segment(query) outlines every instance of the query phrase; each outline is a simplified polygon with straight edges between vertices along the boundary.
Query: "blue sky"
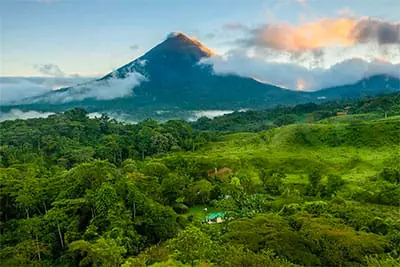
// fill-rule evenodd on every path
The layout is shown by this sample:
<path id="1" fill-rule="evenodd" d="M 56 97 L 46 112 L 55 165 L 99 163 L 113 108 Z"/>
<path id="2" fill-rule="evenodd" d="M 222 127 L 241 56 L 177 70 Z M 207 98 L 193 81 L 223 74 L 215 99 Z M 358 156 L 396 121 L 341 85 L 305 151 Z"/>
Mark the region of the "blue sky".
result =
<path id="1" fill-rule="evenodd" d="M 133 1 L 123 0 L 110 1 L 106 0 L 3 0 L 0 5 L 1 25 L 1 67 L 0 76 L 40 76 L 44 74 L 35 66 L 46 64 L 54 64 L 67 75 L 76 74 L 83 76 L 99 76 L 135 58 L 163 40 L 170 31 L 182 31 L 190 36 L 194 36 L 211 48 L 222 54 L 235 48 L 235 37 L 241 33 L 226 32 L 224 25 L 236 23 L 250 27 L 272 23 L 289 23 L 294 26 L 324 18 L 335 18 L 343 14 L 359 18 L 364 16 L 375 17 L 395 23 L 399 22 L 400 1 L 382 0 L 358 0 L 352 1 L 308 0 L 210 0 L 194 1 L 186 0 L 137 0 Z"/>

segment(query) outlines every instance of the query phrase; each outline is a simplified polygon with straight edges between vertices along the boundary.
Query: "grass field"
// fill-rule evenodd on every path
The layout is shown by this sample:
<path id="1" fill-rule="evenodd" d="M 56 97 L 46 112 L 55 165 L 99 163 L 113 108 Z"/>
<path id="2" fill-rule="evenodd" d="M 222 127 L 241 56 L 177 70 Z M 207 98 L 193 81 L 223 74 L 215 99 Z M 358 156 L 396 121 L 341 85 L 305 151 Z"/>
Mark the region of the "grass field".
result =
<path id="1" fill-rule="evenodd" d="M 221 141 L 211 143 L 195 153 L 186 153 L 181 156 L 185 157 L 196 157 L 212 162 L 217 168 L 230 167 L 236 174 L 244 171 L 251 172 L 254 167 L 262 164 L 266 169 L 283 168 L 287 177 L 285 182 L 292 183 L 306 183 L 308 178 L 304 177 L 313 169 L 321 170 L 326 174 L 333 173 L 341 175 L 345 180 L 350 181 L 356 185 L 361 184 L 367 179 L 382 170 L 384 166 L 390 165 L 394 158 L 400 158 L 400 143 L 390 142 L 396 138 L 396 134 L 386 138 L 390 141 L 387 145 L 374 144 L 374 136 L 368 139 L 362 144 L 357 146 L 353 145 L 342 144 L 335 146 L 324 144 L 325 140 L 316 134 L 315 130 L 320 131 L 327 127 L 332 131 L 332 125 L 316 124 L 297 124 L 283 127 L 260 133 L 237 133 L 224 136 Z M 400 129 L 400 116 L 391 118 L 369 121 L 372 129 L 378 129 L 387 122 L 391 124 L 398 123 L 398 127 L 394 130 Z M 317 145 L 296 143 L 296 133 L 306 128 L 312 129 L 306 131 L 310 140 L 319 144 Z M 347 123 L 334 124 L 341 133 L 349 127 Z M 383 140 L 386 136 L 376 136 L 376 139 Z"/>

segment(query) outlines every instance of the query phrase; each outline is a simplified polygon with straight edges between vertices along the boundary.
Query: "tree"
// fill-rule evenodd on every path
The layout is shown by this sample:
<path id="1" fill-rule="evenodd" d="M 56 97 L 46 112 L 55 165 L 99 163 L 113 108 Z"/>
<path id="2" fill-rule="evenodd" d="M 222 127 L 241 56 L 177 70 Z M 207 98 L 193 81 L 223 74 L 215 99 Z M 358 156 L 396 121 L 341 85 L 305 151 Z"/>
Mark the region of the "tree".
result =
<path id="1" fill-rule="evenodd" d="M 99 238 L 93 243 L 84 240 L 80 240 L 72 242 L 69 246 L 69 251 L 75 255 L 79 262 L 79 266 L 105 266 L 116 267 L 121 265 L 123 261 L 123 257 L 126 252 L 125 248 L 116 244 L 116 242 L 112 239 Z"/>
<path id="2" fill-rule="evenodd" d="M 138 150 L 141 152 L 142 156 L 142 160 L 144 160 L 145 155 L 148 154 L 149 154 L 150 150 L 151 138 L 153 135 L 154 134 L 152 129 L 148 127 L 142 127 L 144 128 L 140 129 L 136 136 Z"/>
<path id="3" fill-rule="evenodd" d="M 199 200 L 200 203 L 204 204 L 208 202 L 210 200 L 210 196 L 211 192 L 214 188 L 214 186 L 208 181 L 204 179 L 201 180 L 196 182 L 191 186 L 190 191 L 193 195 L 195 199 Z M 198 201 L 196 201 L 197 202 L 198 204 Z"/>
<path id="4" fill-rule="evenodd" d="M 244 216 L 252 216 L 258 213 L 261 213 L 264 209 L 264 207 L 265 195 L 259 194 L 245 194 L 242 198 L 240 202 L 241 209 L 240 211 L 243 217 Z"/>
<path id="5" fill-rule="evenodd" d="M 165 153 L 169 151 L 172 146 L 172 143 L 168 137 L 159 133 L 157 133 L 150 137 L 150 150 L 152 154 L 163 153 Z"/>
<path id="6" fill-rule="evenodd" d="M 147 176 L 141 173 L 138 172 L 128 173 L 127 177 L 134 182 L 136 186 L 139 190 L 141 192 L 152 199 L 155 200 L 162 202 L 161 189 L 158 178 L 154 176 Z"/>
<path id="7" fill-rule="evenodd" d="M 77 166 L 71 169 L 67 172 L 63 173 L 62 182 L 59 186 L 58 190 L 60 191 L 59 197 L 66 198 L 77 198 L 84 197 L 88 189 L 95 189 L 101 186 L 104 182 L 108 182 L 115 181 L 120 174 L 116 167 L 112 164 L 106 161 L 95 160 L 95 161 L 88 163 L 84 163 Z M 54 182 L 59 183 L 59 181 L 57 180 Z"/>
<path id="8" fill-rule="evenodd" d="M 49 252 L 47 248 L 44 244 L 39 243 L 35 240 L 26 240 L 20 242 L 14 246 L 10 246 L 5 248 L 0 251 L 1 261 L 2 266 L 42 266 L 43 263 L 40 257 L 41 254 L 48 254 Z"/>
<path id="9" fill-rule="evenodd" d="M 309 194 L 314 195 L 318 194 L 320 189 L 320 184 L 322 177 L 321 173 L 317 170 L 313 170 L 308 176 L 309 184 L 308 190 L 307 190 Z"/>
<path id="10" fill-rule="evenodd" d="M 123 161 L 121 165 L 122 171 L 125 173 L 131 173 L 137 171 L 137 163 L 132 159 L 127 159 Z"/>
<path id="11" fill-rule="evenodd" d="M 273 121 L 275 125 L 280 126 L 278 127 L 282 126 L 292 124 L 296 122 L 296 117 L 294 115 L 290 114 L 286 115 L 282 115 L 278 117 Z"/>
<path id="12" fill-rule="evenodd" d="M 111 210 L 115 209 L 119 199 L 116 191 L 110 184 L 104 183 L 95 191 L 93 198 L 94 204 L 93 202 L 96 212 L 96 214 L 105 217 L 107 216 L 109 210 Z"/>
<path id="13" fill-rule="evenodd" d="M 122 150 L 117 139 L 118 137 L 114 135 L 107 135 L 103 137 L 101 141 L 101 145 L 97 148 L 97 155 L 102 159 L 106 159 L 110 162 L 116 164 L 120 163 L 122 160 Z"/>
<path id="14" fill-rule="evenodd" d="M 176 174 L 170 174 L 170 175 L 163 179 L 162 181 L 161 188 L 163 196 L 166 198 L 166 203 L 170 205 L 175 203 L 177 199 L 182 198 L 184 193 L 184 190 L 188 182 L 186 177 Z"/>
<path id="15" fill-rule="evenodd" d="M 288 259 L 292 262 L 307 266 L 319 266 L 320 264 L 318 257 L 312 253 L 309 247 L 308 241 L 302 238 L 297 230 L 294 230 L 283 217 L 277 215 L 272 213 L 266 214 L 258 214 L 251 218 L 242 218 L 229 222 L 221 237 L 224 243 L 235 247 L 239 246 L 259 254 L 263 249 L 267 248 L 274 251 L 277 254 Z"/>
<path id="16" fill-rule="evenodd" d="M 163 178 L 167 176 L 170 171 L 169 170 L 163 163 L 154 161 L 150 161 L 152 162 L 147 163 L 143 169 L 143 172 L 145 175 L 157 178 L 160 182 L 164 179 Z"/>
<path id="17" fill-rule="evenodd" d="M 381 177 L 385 180 L 392 183 L 396 184 L 400 184 L 400 170 L 393 168 L 386 167 L 381 171 L 380 176 Z"/>
<path id="18" fill-rule="evenodd" d="M 282 193 L 283 189 L 283 181 L 286 177 L 286 176 L 283 172 L 279 171 L 274 171 L 274 170 L 267 172 L 264 170 L 262 170 L 261 177 L 260 177 L 263 183 L 265 191 L 273 195 L 279 195 Z"/>
<path id="19" fill-rule="evenodd" d="M 304 205 L 304 210 L 312 214 L 317 215 L 319 216 L 327 211 L 327 203 L 324 201 L 315 201 L 311 202 L 306 202 Z"/>
<path id="20" fill-rule="evenodd" d="M 270 250 L 264 250 L 259 253 L 255 253 L 248 249 L 243 246 L 234 246 L 227 244 L 221 248 L 221 251 L 216 258 L 218 266 L 230 266 L 241 267 L 239 266 L 254 267 L 264 266 L 273 267 L 294 267 L 298 265 L 292 264 L 286 260 L 276 257 L 274 253 Z"/>
<path id="21" fill-rule="evenodd" d="M 244 194 L 244 189 L 241 183 L 241 180 L 237 177 L 232 177 L 232 178 L 229 184 L 227 184 L 225 190 L 226 195 L 230 196 L 231 197 L 236 201 L 239 201 Z"/>
<path id="22" fill-rule="evenodd" d="M 17 206 L 23 209 L 26 215 L 27 220 L 31 217 L 33 212 L 41 214 L 44 214 L 46 210 L 46 203 L 47 201 L 45 193 L 46 193 L 47 180 L 46 178 L 36 177 L 40 175 L 37 166 L 27 165 L 25 166 L 19 166 L 26 170 L 21 173 L 25 176 L 18 181 L 16 186 L 18 191 L 15 194 Z"/>
<path id="23" fill-rule="evenodd" d="M 377 255 L 371 256 L 373 255 L 367 255 L 369 256 L 365 256 L 364 260 L 365 266 L 370 267 L 387 267 L 400 266 L 400 257 L 398 256 L 397 258 L 390 255 Z"/>
<path id="24" fill-rule="evenodd" d="M 189 226 L 184 230 L 179 233 L 178 236 L 170 241 L 170 245 L 173 252 L 177 260 L 181 261 L 184 263 L 189 263 L 193 266 L 196 261 L 203 260 L 208 260 L 212 256 L 214 243 L 213 242 L 208 235 L 203 232 L 198 228 L 194 226 Z"/>
<path id="25" fill-rule="evenodd" d="M 144 205 L 143 210 L 145 211 L 141 216 L 140 220 L 137 220 L 136 225 L 139 233 L 147 238 L 147 240 L 150 244 L 154 244 L 168 239 L 173 237 L 176 233 L 178 229 L 177 216 L 173 209 L 169 207 L 164 206 L 156 202 L 149 200 Z"/>
<path id="26" fill-rule="evenodd" d="M 95 153 L 94 149 L 90 147 L 72 148 L 69 147 L 67 150 L 63 151 L 63 159 L 65 159 L 66 160 L 67 168 L 69 168 L 76 164 L 78 164 L 92 161 Z"/>
<path id="27" fill-rule="evenodd" d="M 332 196 L 331 195 L 336 193 L 345 183 L 345 182 L 342 177 L 338 175 L 330 174 L 329 176 L 328 174 L 328 179 L 326 187 L 326 192 L 324 193 L 328 196 Z"/>
<path id="28" fill-rule="evenodd" d="M 65 238 L 64 236 L 65 230 L 69 222 L 68 217 L 64 210 L 61 208 L 53 208 L 46 214 L 45 219 L 51 226 L 50 228 L 54 230 L 56 230 L 59 244 L 60 244 L 59 248 L 64 249 L 65 247 Z"/>
<path id="29" fill-rule="evenodd" d="M 63 115 L 67 118 L 73 121 L 78 121 L 82 122 L 87 120 L 88 119 L 87 115 L 88 113 L 85 109 L 79 108 L 73 108 L 75 109 L 71 109 L 65 112 L 64 113 Z"/>
<path id="30" fill-rule="evenodd" d="M 191 149 L 192 148 L 192 144 L 190 142 L 192 138 L 193 134 L 193 131 L 189 124 L 182 120 L 171 120 L 162 125 L 164 129 L 166 129 L 167 132 L 172 135 L 172 136 L 176 141 L 179 146 L 187 150 Z"/>

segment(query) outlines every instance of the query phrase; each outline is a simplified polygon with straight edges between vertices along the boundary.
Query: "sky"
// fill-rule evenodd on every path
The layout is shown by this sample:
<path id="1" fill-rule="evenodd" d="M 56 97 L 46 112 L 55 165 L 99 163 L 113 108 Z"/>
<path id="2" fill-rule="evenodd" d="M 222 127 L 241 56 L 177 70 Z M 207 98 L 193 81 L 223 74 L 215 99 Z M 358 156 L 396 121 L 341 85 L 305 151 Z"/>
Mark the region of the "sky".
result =
<path id="1" fill-rule="evenodd" d="M 166 38 L 172 32 L 178 31 L 198 40 L 217 53 L 201 62 L 213 66 L 214 74 L 236 74 L 289 89 L 311 91 L 332 86 L 356 82 L 366 77 L 378 74 L 387 74 L 400 78 L 400 1 L 394 0 L 185 0 L 4 0 L 0 2 L 0 106 L 43 94 L 48 91 L 79 84 L 101 77 L 140 56 Z M 130 93 L 129 88 L 136 86 L 145 80 L 141 75 L 133 73 L 127 81 L 112 81 L 106 85 L 97 85 L 87 91 L 89 95 L 101 99 L 120 97 Z M 84 86 L 76 86 L 78 93 L 89 89 Z M 114 90 L 107 90 L 111 85 Z"/>
<path id="2" fill-rule="evenodd" d="M 0 76 L 58 76 L 63 75 L 100 76 L 136 58 L 164 39 L 170 31 L 179 31 L 196 38 L 221 55 L 238 49 L 238 42 L 243 33 L 243 28 L 263 30 L 261 25 L 290 25 L 296 27 L 323 19 L 337 19 L 347 17 L 358 19 L 364 17 L 375 18 L 393 23 L 399 23 L 400 1 L 392 0 L 334 0 L 205 0 L 200 1 L 180 0 L 168 1 L 164 0 L 83 0 L 3 0 L 0 5 L 1 27 L 1 69 Z M 351 53 L 361 57 L 372 53 L 370 48 Z M 334 64 L 338 53 L 327 54 L 328 64 Z M 399 61 L 399 55 L 390 60 Z M 50 71 L 45 72 L 46 66 Z"/>

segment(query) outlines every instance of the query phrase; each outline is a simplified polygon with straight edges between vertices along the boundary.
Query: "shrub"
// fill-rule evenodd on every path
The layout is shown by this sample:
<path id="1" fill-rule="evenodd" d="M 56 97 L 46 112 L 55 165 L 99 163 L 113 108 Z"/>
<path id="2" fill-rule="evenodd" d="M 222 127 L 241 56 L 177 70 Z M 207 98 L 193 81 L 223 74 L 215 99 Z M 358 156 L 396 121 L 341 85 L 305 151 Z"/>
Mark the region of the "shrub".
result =
<path id="1" fill-rule="evenodd" d="M 321 215 L 321 214 L 326 212 L 327 210 L 327 203 L 324 201 L 316 201 L 312 202 L 306 202 L 304 205 L 303 209 L 308 212 L 315 215 Z"/>
<path id="2" fill-rule="evenodd" d="M 398 184 L 400 184 L 400 170 L 393 168 L 385 167 L 379 175 L 382 179 L 391 183 Z"/>

